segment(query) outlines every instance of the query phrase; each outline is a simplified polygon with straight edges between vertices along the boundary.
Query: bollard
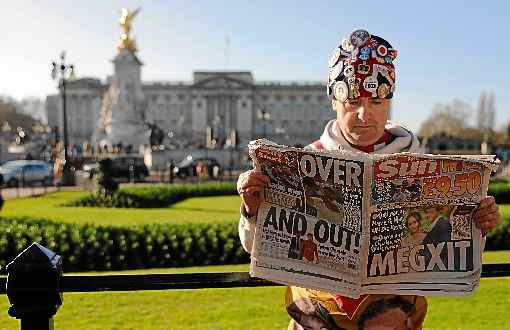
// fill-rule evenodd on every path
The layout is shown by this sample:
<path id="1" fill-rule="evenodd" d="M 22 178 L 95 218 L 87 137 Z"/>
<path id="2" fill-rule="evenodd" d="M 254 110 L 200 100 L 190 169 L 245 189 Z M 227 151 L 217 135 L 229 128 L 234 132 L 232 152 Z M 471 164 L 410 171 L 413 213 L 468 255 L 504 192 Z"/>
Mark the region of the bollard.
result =
<path id="1" fill-rule="evenodd" d="M 34 243 L 22 252 L 11 262 L 6 267 L 8 275 L 7 280 L 6 289 L 10 305 L 8 312 L 10 316 L 21 320 L 21 330 L 53 330 L 53 317 L 63 302 L 63 298 L 60 286 L 62 275 L 62 257 L 37 243 Z"/>
<path id="2" fill-rule="evenodd" d="M 135 161 L 131 160 L 129 166 L 129 179 L 131 184 L 135 183 L 135 173 L 134 162 Z"/>
<path id="3" fill-rule="evenodd" d="M 169 174 L 168 179 L 168 183 L 173 183 L 173 174 L 174 166 L 173 161 L 168 161 L 166 164 L 167 169 Z"/>

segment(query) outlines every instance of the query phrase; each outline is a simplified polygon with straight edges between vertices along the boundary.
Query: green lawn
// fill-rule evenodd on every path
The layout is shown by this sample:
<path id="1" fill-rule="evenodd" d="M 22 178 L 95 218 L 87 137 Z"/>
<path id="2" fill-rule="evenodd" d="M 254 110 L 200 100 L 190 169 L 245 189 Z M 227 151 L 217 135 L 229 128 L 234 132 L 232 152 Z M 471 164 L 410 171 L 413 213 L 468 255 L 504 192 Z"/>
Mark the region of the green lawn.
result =
<path id="1" fill-rule="evenodd" d="M 503 204 L 499 205 L 499 211 L 501 215 L 501 219 L 504 221 L 510 221 L 510 204 Z"/>
<path id="2" fill-rule="evenodd" d="M 65 293 L 64 304 L 55 317 L 55 329 L 233 329 L 285 329 L 288 321 L 283 303 L 284 287 L 269 287 L 267 288 L 249 288 L 120 292 L 78 293 Z M 507 307 L 510 303 L 510 278 L 491 278 L 482 280 L 480 288 L 472 295 L 465 297 L 429 297 L 429 310 L 424 329 L 504 329 L 507 324 Z M 216 266 L 144 270 L 138 271 L 124 271 L 115 273 L 156 273 L 160 272 L 173 273 L 237 271 L 248 271 L 248 265 Z M 19 325 L 18 321 L 7 316 L 8 303 L 6 295 L 0 297 L 0 329 L 17 329 Z M 488 253 L 485 258 L 490 262 L 509 255 L 510 251 Z"/>
<path id="3" fill-rule="evenodd" d="M 7 200 L 0 215 L 7 216 L 29 216 L 41 218 L 45 218 L 68 223 L 87 223 L 122 226 L 126 225 L 152 223 L 197 223 L 202 222 L 215 223 L 236 222 L 239 218 L 239 205 L 240 201 L 238 196 L 203 197 L 199 198 L 191 198 L 167 208 L 147 209 L 97 208 L 93 207 L 61 207 L 60 205 L 70 200 L 84 196 L 88 192 L 59 192 L 41 196 Z"/>
<path id="4" fill-rule="evenodd" d="M 483 263 L 510 263 L 510 250 L 506 250 L 502 251 L 485 251 L 483 254 Z"/>
<path id="5" fill-rule="evenodd" d="M 227 196 L 191 198 L 167 208 L 143 209 L 104 208 L 88 207 L 60 207 L 65 203 L 88 194 L 88 192 L 57 192 L 38 197 L 31 197 L 9 200 L 5 201 L 1 215 L 8 216 L 30 216 L 51 219 L 68 223 L 91 223 L 105 225 L 116 225 L 121 226 L 125 225 L 151 223 L 193 223 L 204 222 L 213 223 L 236 222 L 239 217 L 239 205 L 240 201 L 238 196 Z M 502 217 L 506 221 L 510 221 L 510 204 L 500 205 Z"/>

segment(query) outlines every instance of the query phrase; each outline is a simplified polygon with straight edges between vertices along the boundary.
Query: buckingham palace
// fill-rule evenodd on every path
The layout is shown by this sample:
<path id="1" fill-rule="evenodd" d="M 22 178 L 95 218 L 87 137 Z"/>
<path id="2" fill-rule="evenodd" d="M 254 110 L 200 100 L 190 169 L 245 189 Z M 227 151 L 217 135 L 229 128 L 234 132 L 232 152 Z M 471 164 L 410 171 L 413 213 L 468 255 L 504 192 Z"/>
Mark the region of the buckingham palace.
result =
<path id="1" fill-rule="evenodd" d="M 319 136 L 325 123 L 334 117 L 323 84 L 316 83 L 255 82 L 251 72 L 208 72 L 198 71 L 193 73 L 193 82 L 144 82 L 142 86 L 145 107 L 140 114 L 140 124 L 148 123 L 155 124 L 168 134 L 165 140 L 170 139 L 181 146 L 185 141 L 205 145 L 209 128 L 220 142 L 225 140 L 229 132 L 236 130 L 239 144 L 246 143 L 252 139 L 263 136 L 284 144 L 306 144 Z M 99 79 L 83 78 L 68 82 L 67 90 L 67 110 L 69 139 L 70 143 L 79 144 L 92 141 L 93 136 L 100 124 L 101 106 L 108 84 L 102 83 Z M 59 95 L 48 95 L 47 100 L 47 109 L 49 125 L 61 127 L 61 104 Z M 150 143 L 146 136 L 146 144 Z"/>
<path id="2" fill-rule="evenodd" d="M 133 150 L 149 144 L 149 128 L 156 129 L 161 133 L 160 143 L 170 149 L 201 148 L 222 149 L 234 145 L 241 146 L 256 138 L 264 137 L 285 145 L 305 145 L 319 137 L 326 122 L 336 116 L 331 110 L 324 82 L 299 82 L 257 81 L 251 71 L 194 71 L 189 81 L 143 81 L 141 76 L 143 64 L 138 56 L 135 41 L 129 34 L 131 27 L 129 21 L 120 27 L 124 29 L 117 44 L 117 51 L 113 59 L 113 73 L 106 78 L 77 77 L 66 82 L 67 121 L 68 139 L 69 144 L 114 145 L 119 143 L 132 146 Z M 61 130 L 63 126 L 62 104 L 60 95 L 47 95 L 46 106 L 48 124 Z"/>

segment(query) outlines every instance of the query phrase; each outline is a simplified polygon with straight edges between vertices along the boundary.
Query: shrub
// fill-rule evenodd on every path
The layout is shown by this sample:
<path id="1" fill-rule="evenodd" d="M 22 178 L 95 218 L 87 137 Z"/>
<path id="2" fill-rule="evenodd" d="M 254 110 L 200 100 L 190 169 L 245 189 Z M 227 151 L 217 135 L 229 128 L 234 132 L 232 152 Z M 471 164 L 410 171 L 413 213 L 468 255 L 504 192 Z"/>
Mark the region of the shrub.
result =
<path id="1" fill-rule="evenodd" d="M 236 195 L 237 193 L 235 182 L 209 182 L 211 183 L 191 184 L 157 185 L 144 187 L 124 188 L 119 190 L 115 195 L 107 196 L 100 194 L 92 194 L 66 204 L 66 206 L 112 207 L 123 208 L 157 208 L 166 207 L 172 204 L 191 197 L 219 196 L 228 195 Z"/>
<path id="2" fill-rule="evenodd" d="M 63 257 L 63 267 L 65 272 L 76 271 L 98 271 L 163 267 L 192 266 L 219 264 L 232 264 L 248 262 L 249 258 L 241 246 L 236 224 L 219 224 L 167 225 L 157 224 L 121 228 L 117 227 L 69 224 L 62 224 L 43 219 L 13 218 L 2 217 L 0 221 L 0 264 L 2 268 L 24 249 L 33 242 L 37 242 L 52 250 Z"/>
<path id="3" fill-rule="evenodd" d="M 504 181 L 494 181 L 496 182 L 491 182 L 488 189 L 488 195 L 494 196 L 495 199 L 498 204 L 506 204 L 510 203 L 510 182 Z"/>
<path id="4" fill-rule="evenodd" d="M 501 224 L 499 225 L 487 235 L 486 245 L 485 246 L 486 250 L 508 250 L 510 247 L 510 213 L 502 213 Z"/>
<path id="5" fill-rule="evenodd" d="M 98 193 L 102 193 L 105 197 L 112 196 L 118 191 L 119 187 L 119 183 L 113 179 L 113 162 L 110 158 L 106 158 L 99 161 L 99 166 L 98 183 L 100 188 Z"/>

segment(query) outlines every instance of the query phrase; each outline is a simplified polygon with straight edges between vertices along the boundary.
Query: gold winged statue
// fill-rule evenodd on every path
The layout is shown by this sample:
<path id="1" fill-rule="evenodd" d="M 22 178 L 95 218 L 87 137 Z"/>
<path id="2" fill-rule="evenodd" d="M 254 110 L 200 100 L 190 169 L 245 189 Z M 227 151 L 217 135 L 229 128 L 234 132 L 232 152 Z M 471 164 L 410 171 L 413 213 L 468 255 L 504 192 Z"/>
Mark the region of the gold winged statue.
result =
<path id="1" fill-rule="evenodd" d="M 131 12 L 126 8 L 121 8 L 121 16 L 119 20 L 120 25 L 122 30 L 122 33 L 118 42 L 117 48 L 120 53 L 124 49 L 126 49 L 132 53 L 135 53 L 137 50 L 135 39 L 130 37 L 130 33 L 132 25 L 132 22 L 136 15 L 140 12 L 141 8 L 136 9 L 135 11 Z"/>

